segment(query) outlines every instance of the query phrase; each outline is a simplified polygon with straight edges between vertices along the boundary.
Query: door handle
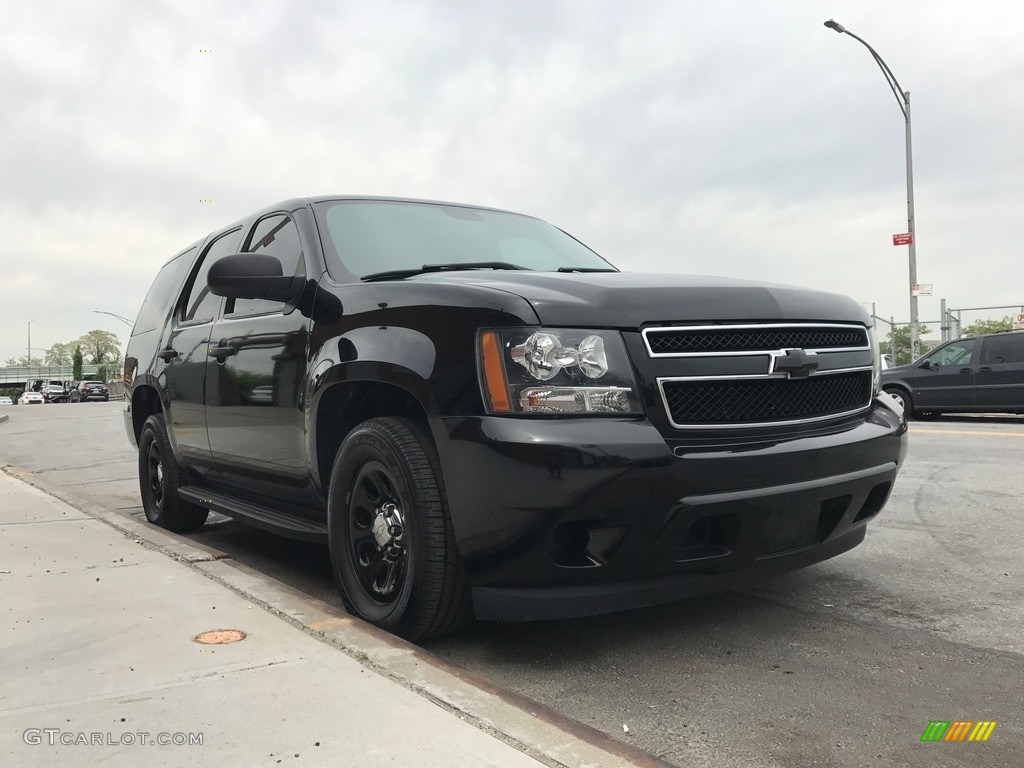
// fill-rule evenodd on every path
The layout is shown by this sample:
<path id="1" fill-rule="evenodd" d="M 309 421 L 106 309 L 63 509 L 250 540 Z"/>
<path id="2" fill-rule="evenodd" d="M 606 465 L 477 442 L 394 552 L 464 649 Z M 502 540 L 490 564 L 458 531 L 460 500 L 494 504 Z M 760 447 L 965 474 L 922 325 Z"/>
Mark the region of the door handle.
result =
<path id="1" fill-rule="evenodd" d="M 180 353 L 178 351 L 171 348 L 165 348 L 157 353 L 157 356 L 161 359 L 167 362 L 173 359 L 178 357 Z"/>
<path id="2" fill-rule="evenodd" d="M 979 372 L 992 372 L 992 368 L 988 366 L 984 366 L 979 369 Z"/>
<path id="3" fill-rule="evenodd" d="M 221 359 L 237 354 L 238 350 L 232 346 L 218 346 L 209 348 L 208 355 Z"/>
<path id="4" fill-rule="evenodd" d="M 964 367 L 960 369 L 960 373 L 963 374 L 968 374 L 972 373 L 972 368 L 968 367 Z"/>

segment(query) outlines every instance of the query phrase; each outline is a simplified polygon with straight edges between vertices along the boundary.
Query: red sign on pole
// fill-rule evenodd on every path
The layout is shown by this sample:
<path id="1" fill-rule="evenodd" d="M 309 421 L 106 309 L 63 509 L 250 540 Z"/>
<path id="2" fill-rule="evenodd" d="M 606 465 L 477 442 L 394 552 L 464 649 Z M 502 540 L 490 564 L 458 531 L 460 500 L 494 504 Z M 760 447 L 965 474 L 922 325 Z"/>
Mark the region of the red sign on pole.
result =
<path id="1" fill-rule="evenodd" d="M 913 244 L 913 234 L 908 232 L 904 233 L 893 234 L 893 245 L 896 246 Z"/>

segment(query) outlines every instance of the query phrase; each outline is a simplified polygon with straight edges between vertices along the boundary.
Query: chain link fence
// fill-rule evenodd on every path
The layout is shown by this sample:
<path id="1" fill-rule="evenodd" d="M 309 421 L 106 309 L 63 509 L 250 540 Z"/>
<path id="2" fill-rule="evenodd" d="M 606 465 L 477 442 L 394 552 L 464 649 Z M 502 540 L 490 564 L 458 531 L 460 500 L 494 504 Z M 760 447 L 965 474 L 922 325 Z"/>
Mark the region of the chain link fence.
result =
<path id="1" fill-rule="evenodd" d="M 873 314 L 875 333 L 882 356 L 888 356 L 887 360 L 891 366 L 907 364 L 911 362 L 911 326 L 909 321 L 897 321 L 891 317 L 887 319 Z M 919 320 L 920 354 L 924 355 L 944 341 L 942 328 L 943 324 L 940 320 Z"/>
<path id="2" fill-rule="evenodd" d="M 943 342 L 965 336 L 1011 329 L 1018 314 L 1024 314 L 1024 304 L 975 307 L 947 308 L 945 298 L 941 303 L 941 316 L 937 320 L 919 320 L 920 354 L 925 354 Z M 893 317 L 885 318 L 872 314 L 876 337 L 879 342 L 881 354 L 889 356 L 890 365 L 903 365 L 911 362 L 911 330 L 909 321 L 897 321 Z"/>
<path id="3" fill-rule="evenodd" d="M 950 321 L 950 334 L 947 339 L 954 339 L 962 336 L 993 332 L 1012 328 L 1017 315 L 1024 313 L 1024 303 L 1019 304 L 984 307 L 966 307 L 949 309 L 948 314 Z"/>

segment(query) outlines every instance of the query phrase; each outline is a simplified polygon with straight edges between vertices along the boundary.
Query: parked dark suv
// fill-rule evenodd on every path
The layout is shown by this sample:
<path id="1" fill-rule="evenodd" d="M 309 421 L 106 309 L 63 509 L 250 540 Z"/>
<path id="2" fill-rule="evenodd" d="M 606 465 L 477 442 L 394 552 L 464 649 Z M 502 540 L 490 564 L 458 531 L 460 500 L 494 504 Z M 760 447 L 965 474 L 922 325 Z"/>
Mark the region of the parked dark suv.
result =
<path id="1" fill-rule="evenodd" d="M 412 639 L 449 631 L 466 619 L 525 620 L 594 614 L 679 599 L 816 563 L 856 546 L 886 501 L 905 453 L 905 418 L 893 399 L 879 395 L 878 355 L 863 308 L 844 296 L 737 280 L 622 273 L 570 236 L 539 219 L 486 208 L 396 199 L 330 197 L 284 202 L 218 230 L 178 254 L 160 270 L 136 321 L 125 363 L 127 433 L 138 446 L 141 495 L 148 520 L 174 530 L 195 529 L 212 509 L 286 536 L 328 543 L 337 582 L 349 610 L 369 621 Z"/>
<path id="2" fill-rule="evenodd" d="M 1024 413 L 1024 331 L 1005 331 L 996 333 L 962 338 L 943 344 L 913 363 L 884 370 L 881 377 L 884 390 L 898 400 L 908 413 L 927 418 L 946 412 Z"/>
<path id="3" fill-rule="evenodd" d="M 109 400 L 109 389 L 103 382 L 97 381 L 82 381 L 74 386 L 71 392 L 71 401 L 76 402 L 99 401 L 105 402 Z"/>

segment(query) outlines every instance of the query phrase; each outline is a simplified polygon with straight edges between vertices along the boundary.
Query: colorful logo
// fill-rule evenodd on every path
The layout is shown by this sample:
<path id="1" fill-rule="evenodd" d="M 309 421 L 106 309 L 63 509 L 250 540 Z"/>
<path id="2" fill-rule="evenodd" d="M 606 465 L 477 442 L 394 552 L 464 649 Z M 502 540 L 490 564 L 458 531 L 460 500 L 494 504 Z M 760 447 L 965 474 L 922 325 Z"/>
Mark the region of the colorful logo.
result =
<path id="1" fill-rule="evenodd" d="M 923 742 L 952 741 L 962 741 L 983 742 L 988 740 L 997 724 L 997 721 L 930 721 L 919 740 Z"/>

